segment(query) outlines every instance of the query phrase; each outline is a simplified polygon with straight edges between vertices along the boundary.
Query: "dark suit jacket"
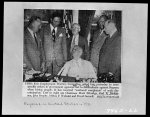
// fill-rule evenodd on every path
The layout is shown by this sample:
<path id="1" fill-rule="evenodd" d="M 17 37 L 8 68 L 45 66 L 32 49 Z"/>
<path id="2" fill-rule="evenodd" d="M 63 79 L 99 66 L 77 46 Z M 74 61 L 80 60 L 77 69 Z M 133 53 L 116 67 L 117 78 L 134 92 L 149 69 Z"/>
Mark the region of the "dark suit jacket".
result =
<path id="1" fill-rule="evenodd" d="M 60 27 L 57 27 L 57 31 L 55 39 L 55 42 L 53 42 L 53 39 L 50 27 L 50 24 L 49 24 L 45 26 L 41 32 L 42 38 L 43 39 L 44 49 L 46 61 L 48 61 L 52 63 L 52 61 L 56 60 L 54 61 L 58 63 L 57 64 L 58 66 L 62 66 L 65 61 L 67 61 L 67 53 L 66 40 L 66 36 L 65 29 Z"/>
<path id="2" fill-rule="evenodd" d="M 83 59 L 88 60 L 89 58 L 89 52 L 88 43 L 86 39 L 84 37 L 80 36 L 79 37 L 78 46 L 82 48 L 83 49 L 83 53 L 81 57 Z M 67 56 L 68 60 L 71 60 L 72 58 L 72 56 L 70 52 L 71 45 L 72 39 L 72 37 L 70 37 L 67 41 L 67 46 L 68 58 Z"/>
<path id="3" fill-rule="evenodd" d="M 106 37 L 107 37 L 105 33 L 103 32 L 100 36 L 100 34 L 101 33 L 99 29 L 98 31 L 96 31 L 93 37 L 92 48 L 91 49 L 90 60 L 93 65 L 96 69 L 97 71 L 98 67 L 99 59 L 99 54 L 102 46 L 104 42 Z"/>
<path id="4" fill-rule="evenodd" d="M 23 60 L 25 64 L 26 64 L 28 68 L 33 68 L 33 69 L 38 71 L 41 70 L 41 64 L 44 60 L 45 59 L 44 55 L 43 50 L 42 42 L 39 34 L 37 32 L 37 37 L 38 47 L 37 45 L 35 41 L 35 40 L 30 33 L 26 27 L 24 30 L 24 53 Z"/>
<path id="5" fill-rule="evenodd" d="M 121 38 L 118 32 L 115 32 L 111 38 L 110 38 L 105 42 L 104 43 L 101 49 L 100 54 L 99 63 L 98 74 L 102 73 L 106 73 L 110 72 L 114 74 L 116 78 L 115 77 L 115 82 L 121 82 Z"/>

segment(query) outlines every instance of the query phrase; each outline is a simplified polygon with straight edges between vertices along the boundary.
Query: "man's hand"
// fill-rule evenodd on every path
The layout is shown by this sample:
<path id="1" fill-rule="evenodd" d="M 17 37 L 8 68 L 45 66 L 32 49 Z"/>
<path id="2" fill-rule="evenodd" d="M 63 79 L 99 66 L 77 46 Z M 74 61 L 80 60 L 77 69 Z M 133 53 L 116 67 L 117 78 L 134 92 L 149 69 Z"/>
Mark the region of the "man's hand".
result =
<path id="1" fill-rule="evenodd" d="M 45 62 L 42 62 L 41 67 L 41 71 L 44 72 L 45 70 Z"/>
<path id="2" fill-rule="evenodd" d="M 97 78 L 96 80 L 95 78 L 90 81 L 92 82 L 97 82 Z"/>
<path id="3" fill-rule="evenodd" d="M 46 68 L 51 66 L 51 62 L 49 61 L 48 61 L 45 63 L 46 65 L 45 64 Z"/>

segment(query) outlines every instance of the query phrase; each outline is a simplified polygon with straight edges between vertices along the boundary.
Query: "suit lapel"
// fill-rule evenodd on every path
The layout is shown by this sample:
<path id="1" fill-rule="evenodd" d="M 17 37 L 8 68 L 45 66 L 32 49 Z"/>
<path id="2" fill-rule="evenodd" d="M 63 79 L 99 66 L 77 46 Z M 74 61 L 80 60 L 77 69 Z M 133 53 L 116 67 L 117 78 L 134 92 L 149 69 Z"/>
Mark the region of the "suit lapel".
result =
<path id="1" fill-rule="evenodd" d="M 100 31 L 99 29 L 96 33 L 93 41 L 96 42 L 97 42 L 100 36 Z"/>
<path id="2" fill-rule="evenodd" d="M 57 31 L 55 35 L 57 37 L 54 39 L 58 40 L 56 39 L 58 38 L 61 31 L 59 27 L 57 27 Z M 51 30 L 50 25 L 48 25 L 47 30 L 48 31 L 50 35 L 52 35 L 52 31 Z"/>
<path id="3" fill-rule="evenodd" d="M 46 27 L 45 25 L 44 32 L 44 36 L 46 36 L 46 40 L 51 40 L 51 43 L 53 43 L 52 35 L 50 25 L 49 23 Z"/>
<path id="4" fill-rule="evenodd" d="M 31 34 L 28 30 L 27 28 L 26 32 L 27 30 L 27 37 L 31 42 L 34 46 L 35 47 L 37 48 L 37 45 L 34 38 L 33 38 Z"/>
<path id="5" fill-rule="evenodd" d="M 61 31 L 59 27 L 57 27 L 56 38 L 56 40 L 59 36 L 60 32 Z"/>
<path id="6" fill-rule="evenodd" d="M 38 50 L 40 48 L 41 40 L 41 38 L 39 34 L 37 34 L 37 38 L 38 46 L 37 44 Z"/>
<path id="7" fill-rule="evenodd" d="M 51 29 L 50 24 L 48 25 L 46 30 L 48 31 L 48 34 L 52 35 L 52 33 Z"/>
<path id="8" fill-rule="evenodd" d="M 69 52 L 70 52 L 72 40 L 72 35 L 69 39 L 68 37 L 68 44 Z"/>
<path id="9" fill-rule="evenodd" d="M 104 32 L 101 34 L 101 31 L 98 31 L 96 35 L 96 37 L 94 43 L 97 43 L 103 39 L 105 35 Z"/>
<path id="10" fill-rule="evenodd" d="M 115 39 L 115 38 L 118 34 L 118 31 L 116 31 L 109 40 L 108 43 L 108 44 L 112 43 Z"/>
<path id="11" fill-rule="evenodd" d="M 80 35 L 79 34 L 78 44 L 81 48 L 83 44 L 83 40 L 84 41 Z"/>
<path id="12" fill-rule="evenodd" d="M 83 45 L 83 41 L 84 41 L 80 35 L 79 34 L 78 45 L 78 46 L 82 47 Z M 73 36 L 71 36 L 68 41 L 69 48 L 71 48 L 71 45 Z"/>
<path id="13" fill-rule="evenodd" d="M 118 35 L 118 31 L 116 31 L 112 36 L 112 37 L 107 40 L 105 45 L 105 49 L 106 48 L 110 47 L 108 46 L 111 45 L 111 43 L 117 38 L 114 38 Z M 106 47 L 106 45 L 107 45 L 107 46 Z"/>

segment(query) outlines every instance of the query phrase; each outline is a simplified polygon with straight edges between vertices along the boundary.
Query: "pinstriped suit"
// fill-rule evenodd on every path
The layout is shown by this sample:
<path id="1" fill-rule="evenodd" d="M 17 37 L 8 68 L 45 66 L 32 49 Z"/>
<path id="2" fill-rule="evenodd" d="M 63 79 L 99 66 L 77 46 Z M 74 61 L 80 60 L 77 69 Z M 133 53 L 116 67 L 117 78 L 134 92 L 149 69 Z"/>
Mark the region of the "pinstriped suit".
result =
<path id="1" fill-rule="evenodd" d="M 95 34 L 94 34 L 92 47 L 91 51 L 90 60 L 94 67 L 98 70 L 99 56 L 100 51 L 103 44 L 105 40 L 106 36 L 107 35 L 103 32 L 101 33 L 98 29 L 98 32 L 97 30 Z"/>
<path id="2" fill-rule="evenodd" d="M 56 75 L 67 60 L 67 55 L 66 38 L 65 29 L 61 28 L 62 27 L 57 27 L 56 38 L 55 36 L 55 41 L 54 43 L 52 35 L 51 31 L 52 32 L 49 24 L 45 26 L 42 32 L 42 36 L 44 47 L 45 56 L 46 60 L 46 65 L 48 69 L 49 74 L 50 73 L 54 73 L 52 74 Z"/>
<path id="3" fill-rule="evenodd" d="M 40 66 L 41 68 L 41 63 L 43 62 L 45 58 L 44 56 L 42 44 L 41 39 L 39 34 L 37 34 L 37 40 L 38 46 L 35 41 L 35 40 L 32 36 L 28 29 L 26 27 L 24 30 L 24 54 L 23 59 L 24 63 L 29 67 L 27 68 L 33 68 L 35 70 L 39 71 L 41 70 Z"/>

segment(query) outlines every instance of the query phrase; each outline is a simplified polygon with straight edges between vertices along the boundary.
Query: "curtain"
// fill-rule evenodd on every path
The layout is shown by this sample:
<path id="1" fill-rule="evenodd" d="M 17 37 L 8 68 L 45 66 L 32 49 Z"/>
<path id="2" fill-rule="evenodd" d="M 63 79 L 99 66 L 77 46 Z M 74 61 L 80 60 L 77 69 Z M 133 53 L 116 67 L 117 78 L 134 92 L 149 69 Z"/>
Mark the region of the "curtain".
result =
<path id="1" fill-rule="evenodd" d="M 79 23 L 81 27 L 81 29 L 80 34 L 87 39 L 89 32 L 91 28 L 91 24 L 95 13 L 95 10 L 80 10 L 79 13 Z"/>
<path id="2" fill-rule="evenodd" d="M 119 33 L 121 34 L 121 30 L 122 16 L 122 12 L 120 11 L 114 11 L 114 21 L 116 22 L 116 26 Z"/>

